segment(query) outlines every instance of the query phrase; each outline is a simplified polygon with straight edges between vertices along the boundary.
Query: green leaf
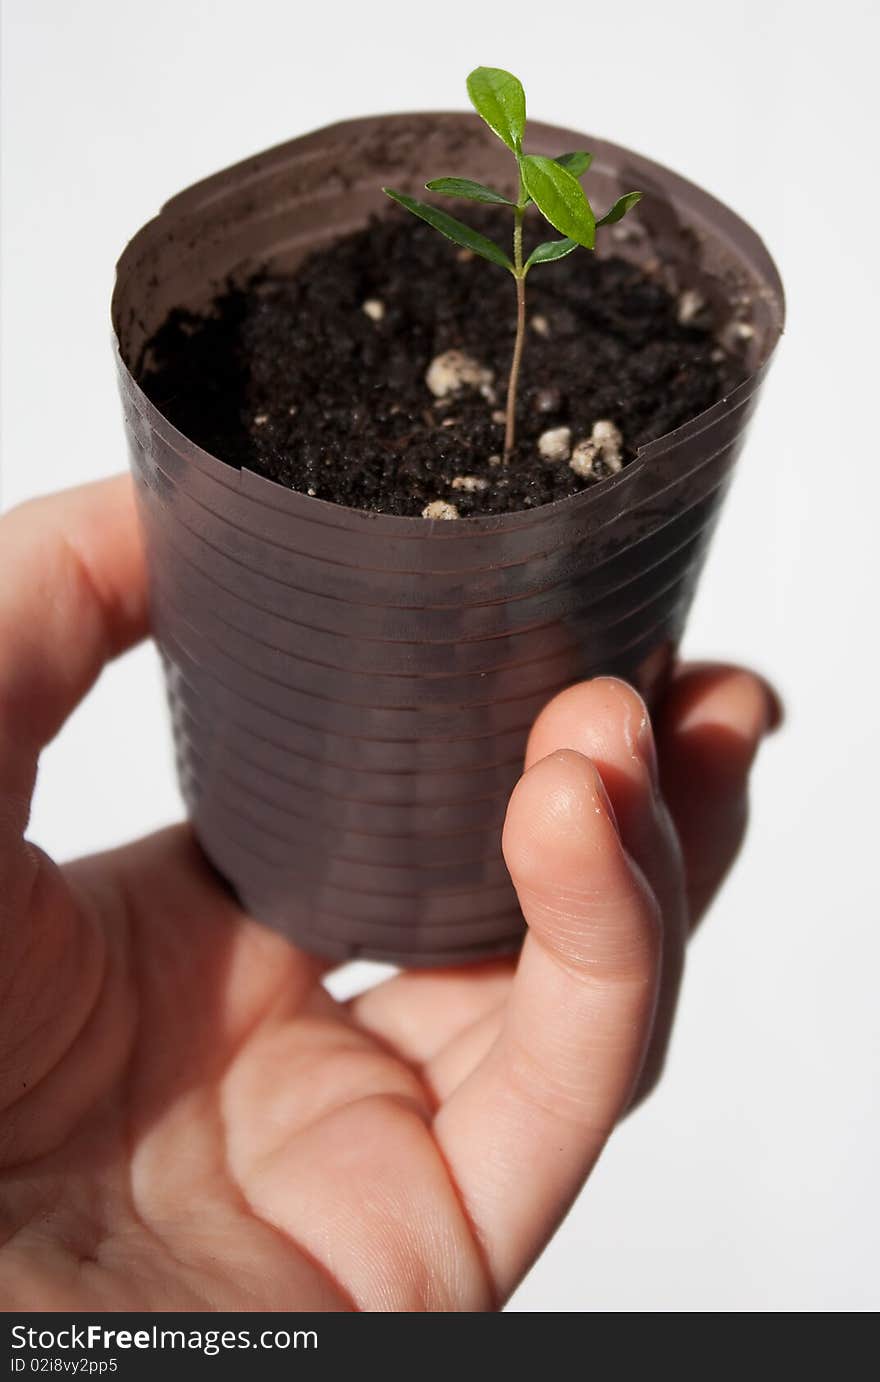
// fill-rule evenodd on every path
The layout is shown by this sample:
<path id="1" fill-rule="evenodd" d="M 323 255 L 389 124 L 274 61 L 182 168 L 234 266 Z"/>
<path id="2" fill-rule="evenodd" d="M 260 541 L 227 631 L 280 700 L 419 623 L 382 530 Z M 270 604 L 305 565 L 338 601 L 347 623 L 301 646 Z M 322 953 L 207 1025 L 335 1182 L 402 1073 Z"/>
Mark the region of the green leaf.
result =
<path id="1" fill-rule="evenodd" d="M 525 93 L 518 79 L 510 73 L 501 69 L 478 66 L 467 78 L 467 88 L 470 99 L 478 114 L 515 154 L 520 151 L 526 120 Z"/>
<path id="2" fill-rule="evenodd" d="M 584 151 L 563 154 L 552 160 L 571 173 L 574 177 L 579 178 L 587 171 L 593 159 L 593 155 Z M 532 199 L 527 193 L 523 205 L 531 204 Z"/>
<path id="3" fill-rule="evenodd" d="M 608 212 L 596 222 L 597 227 L 615 223 L 621 220 L 626 213 L 641 200 L 643 194 L 639 192 L 633 192 L 620 196 Z"/>
<path id="4" fill-rule="evenodd" d="M 595 246 L 595 218 L 580 184 L 573 175 L 554 160 L 543 156 L 529 155 L 521 158 L 520 165 L 526 190 L 550 224 L 563 235 L 590 249 Z"/>
<path id="5" fill-rule="evenodd" d="M 430 225 L 455 243 L 504 268 L 512 270 L 513 266 L 507 255 L 491 240 L 442 211 L 388 187 L 383 187 L 385 194 L 410 212 Z"/>
<path id="6" fill-rule="evenodd" d="M 554 161 L 569 172 L 576 178 L 580 178 L 589 168 L 593 160 L 593 155 L 585 151 L 565 153 L 556 157 Z"/>
<path id="7" fill-rule="evenodd" d="M 572 238 L 566 237 L 560 240 L 548 241 L 538 245 L 531 253 L 525 265 L 526 270 L 538 263 L 549 262 L 560 259 L 566 256 L 578 247 L 578 242 Z"/>
<path id="8" fill-rule="evenodd" d="M 425 185 L 427 189 L 444 195 L 466 199 L 484 203 L 501 204 L 511 206 L 516 205 L 507 198 L 493 189 L 469 179 L 451 177 L 432 180 Z"/>

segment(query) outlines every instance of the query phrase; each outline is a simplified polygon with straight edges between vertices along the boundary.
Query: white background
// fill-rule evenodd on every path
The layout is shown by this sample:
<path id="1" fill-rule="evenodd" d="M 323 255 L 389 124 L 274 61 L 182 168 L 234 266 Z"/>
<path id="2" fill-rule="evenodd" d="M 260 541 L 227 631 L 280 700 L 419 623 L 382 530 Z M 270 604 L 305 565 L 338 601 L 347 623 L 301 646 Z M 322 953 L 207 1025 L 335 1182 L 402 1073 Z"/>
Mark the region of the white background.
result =
<path id="1" fill-rule="evenodd" d="M 627 5 L 426 3 L 299 6 L 282 0 L 148 0 L 6 0 L 3 50 L 3 453 L 4 503 L 117 471 L 125 459 L 111 360 L 108 315 L 114 261 L 125 242 L 173 191 L 252 152 L 335 119 L 376 111 L 464 106 L 464 74 L 477 63 L 507 66 L 523 77 L 534 116 L 603 135 L 646 152 L 708 187 L 758 227 L 781 266 L 789 297 L 789 325 L 720 530 L 686 640 L 690 652 L 752 662 L 777 681 L 788 704 L 787 727 L 763 749 L 755 775 L 752 833 L 736 872 L 695 944 L 669 1071 L 661 1092 L 621 1130 L 563 1229 L 515 1298 L 512 1308 L 530 1311 L 867 1311 L 877 1308 L 878 1159 L 878 809 L 877 584 L 880 519 L 877 442 L 878 362 L 877 4 L 848 0 L 829 6 L 806 0 L 631 0 Z M 179 815 L 155 656 L 145 647 L 115 666 L 44 757 L 34 816 L 34 837 L 63 857 L 120 841 Z"/>

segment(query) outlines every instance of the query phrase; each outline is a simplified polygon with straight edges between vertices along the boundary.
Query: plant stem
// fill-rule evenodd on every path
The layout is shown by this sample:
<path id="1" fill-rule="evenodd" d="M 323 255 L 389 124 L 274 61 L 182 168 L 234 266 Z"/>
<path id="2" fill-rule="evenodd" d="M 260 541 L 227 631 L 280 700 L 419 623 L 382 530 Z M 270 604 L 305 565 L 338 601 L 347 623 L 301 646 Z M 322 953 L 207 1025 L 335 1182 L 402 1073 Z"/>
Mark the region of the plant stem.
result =
<path id="1" fill-rule="evenodd" d="M 516 283 L 517 307 L 517 323 L 514 349 L 507 389 L 505 437 L 504 447 L 504 463 L 508 461 L 515 444 L 515 416 L 518 381 L 523 350 L 525 329 L 525 272 L 523 264 L 523 227 L 524 207 L 520 205 L 515 208 L 514 217 L 514 268 L 513 273 Z"/>

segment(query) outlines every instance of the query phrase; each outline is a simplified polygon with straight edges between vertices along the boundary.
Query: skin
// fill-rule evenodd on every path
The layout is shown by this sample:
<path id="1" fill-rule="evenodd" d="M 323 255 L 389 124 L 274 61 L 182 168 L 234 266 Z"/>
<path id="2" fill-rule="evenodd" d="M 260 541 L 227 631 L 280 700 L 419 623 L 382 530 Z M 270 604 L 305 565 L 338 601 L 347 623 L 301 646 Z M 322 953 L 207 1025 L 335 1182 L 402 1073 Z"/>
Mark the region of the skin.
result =
<path id="1" fill-rule="evenodd" d="M 6 1310 L 258 1310 L 481 1311 L 499 1308 L 551 1237 L 625 1111 L 658 1075 L 673 1014 L 686 938 L 736 855 L 745 824 L 747 777 L 758 743 L 777 718 L 775 699 L 758 677 L 726 666 L 680 668 L 651 728 L 640 697 L 621 682 L 605 677 L 565 691 L 542 712 L 531 734 L 525 771 L 509 802 L 503 849 L 530 930 L 519 960 L 396 976 L 345 1005 L 334 1001 L 320 983 L 325 967 L 250 920 L 219 885 L 184 825 L 62 868 L 25 839 L 39 753 L 111 659 L 148 633 L 146 578 L 130 483 L 121 478 L 27 504 L 0 520 L 0 1035 L 0 1301 Z"/>

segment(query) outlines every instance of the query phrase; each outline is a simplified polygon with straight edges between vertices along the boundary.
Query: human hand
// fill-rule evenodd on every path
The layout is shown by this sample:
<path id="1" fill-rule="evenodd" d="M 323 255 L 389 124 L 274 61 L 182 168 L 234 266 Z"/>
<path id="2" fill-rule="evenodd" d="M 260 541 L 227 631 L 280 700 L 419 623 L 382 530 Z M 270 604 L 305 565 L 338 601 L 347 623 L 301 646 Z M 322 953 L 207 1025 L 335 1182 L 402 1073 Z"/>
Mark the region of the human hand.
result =
<path id="1" fill-rule="evenodd" d="M 319 982 L 326 966 L 247 918 L 217 881 L 185 825 L 60 869 L 24 838 L 39 754 L 108 661 L 147 633 L 146 579 L 129 482 L 119 479 L 31 503 L 0 520 L 4 578 L 0 593 L 0 1297 L 6 1310 L 259 1310 L 482 1311 L 502 1303 L 540 1252 L 588 1175 L 617 1120 L 658 1073 L 673 1014 L 687 929 L 699 918 L 736 853 L 745 823 L 747 776 L 758 741 L 776 717 L 775 702 L 760 679 L 734 668 L 695 666 L 677 672 L 652 731 L 639 697 L 621 682 L 604 677 L 566 691 L 542 712 L 530 738 L 526 772 L 511 796 L 503 850 L 530 930 L 519 960 L 395 976 L 345 1005 L 335 1002 Z"/>

